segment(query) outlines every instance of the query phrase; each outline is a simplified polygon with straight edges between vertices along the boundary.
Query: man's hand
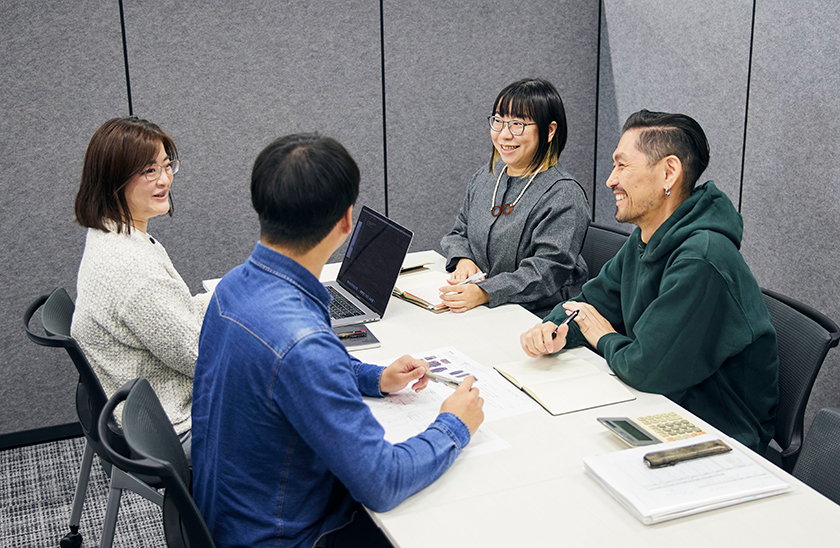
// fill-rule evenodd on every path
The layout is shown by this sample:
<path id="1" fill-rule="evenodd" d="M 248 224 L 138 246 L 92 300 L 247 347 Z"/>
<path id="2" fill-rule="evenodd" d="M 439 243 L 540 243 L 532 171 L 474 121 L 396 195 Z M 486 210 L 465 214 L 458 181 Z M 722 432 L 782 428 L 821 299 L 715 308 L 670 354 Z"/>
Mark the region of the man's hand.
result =
<path id="1" fill-rule="evenodd" d="M 384 369 L 380 377 L 380 392 L 385 393 L 397 392 L 405 388 L 413 379 L 418 381 L 411 387 L 416 393 L 423 389 L 428 385 L 429 379 L 424 377 L 425 373 L 429 371 L 428 364 L 422 360 L 416 359 L 408 355 L 404 355 Z"/>
<path id="2" fill-rule="evenodd" d="M 531 358 L 546 354 L 552 354 L 557 352 L 565 346 L 566 338 L 568 331 L 568 326 L 564 325 L 558 326 L 551 322 L 539 323 L 520 336 L 520 343 L 526 354 Z M 553 337 L 556 328 L 556 338 Z"/>
<path id="3" fill-rule="evenodd" d="M 451 279 L 449 280 L 450 285 L 439 288 L 442 294 L 441 301 L 448 306 L 451 311 L 455 313 L 461 313 L 486 303 L 490 301 L 487 293 L 477 285 L 472 283 L 457 285 Z"/>
<path id="4" fill-rule="evenodd" d="M 613 327 L 591 304 L 582 302 L 569 301 L 563 304 L 568 314 L 575 310 L 579 311 L 578 316 L 574 319 L 587 341 L 593 348 L 597 348 L 597 344 L 601 337 L 609 333 L 617 333 Z"/>
<path id="5" fill-rule="evenodd" d="M 452 395 L 447 398 L 441 405 L 440 412 L 451 412 L 460 418 L 470 430 L 471 436 L 473 436 L 484 419 L 483 405 L 484 401 L 479 395 L 479 390 L 472 387 L 475 380 L 474 376 L 467 376 L 462 380 L 461 384 Z"/>

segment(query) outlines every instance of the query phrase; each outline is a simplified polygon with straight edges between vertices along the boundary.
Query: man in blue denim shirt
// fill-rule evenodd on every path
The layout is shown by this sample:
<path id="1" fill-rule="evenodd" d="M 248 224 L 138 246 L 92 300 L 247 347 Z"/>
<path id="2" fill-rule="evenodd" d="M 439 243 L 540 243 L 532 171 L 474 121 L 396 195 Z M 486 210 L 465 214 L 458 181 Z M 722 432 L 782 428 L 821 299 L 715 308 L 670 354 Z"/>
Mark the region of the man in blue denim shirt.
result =
<path id="1" fill-rule="evenodd" d="M 238 546 L 337 546 L 344 542 L 367 543 L 345 530 L 360 502 L 375 511 L 387 511 L 437 479 L 453 462 L 483 420 L 482 402 L 470 376 L 441 406 L 441 413 L 425 432 L 402 443 L 390 444 L 362 398 L 401 390 L 414 380 L 413 390 L 426 388 L 428 364 L 405 355 L 386 368 L 363 363 L 349 355 L 331 328 L 328 310 L 331 297 L 318 280 L 322 267 L 352 230 L 352 209 L 358 194 L 359 172 L 355 162 L 338 142 L 315 135 L 293 135 L 276 140 L 258 155 L 252 175 L 252 202 L 260 218 L 261 239 L 248 260 L 228 273 L 217 286 L 203 324 L 194 381 L 193 406 L 193 495 L 219 548 Z"/>

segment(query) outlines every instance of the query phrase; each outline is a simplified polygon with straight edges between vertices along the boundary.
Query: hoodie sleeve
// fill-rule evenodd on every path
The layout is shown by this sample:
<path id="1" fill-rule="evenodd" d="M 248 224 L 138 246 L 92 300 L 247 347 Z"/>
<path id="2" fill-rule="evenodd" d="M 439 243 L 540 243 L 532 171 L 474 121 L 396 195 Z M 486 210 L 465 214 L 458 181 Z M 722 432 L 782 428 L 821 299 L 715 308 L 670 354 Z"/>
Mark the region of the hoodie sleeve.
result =
<path id="1" fill-rule="evenodd" d="M 584 302 L 592 305 L 604 316 L 617 331 L 623 331 L 623 323 L 621 307 L 621 264 L 625 251 L 623 247 L 615 257 L 606 263 L 597 277 L 589 281 L 583 286 L 581 294 L 568 301 Z M 569 324 L 569 330 L 564 348 L 573 348 L 581 346 L 590 346 L 574 321 Z M 565 320 L 567 315 L 561 302 L 544 318 L 544 322 L 549 321 L 558 325 Z"/>
<path id="2" fill-rule="evenodd" d="M 649 305 L 633 327 L 633 338 L 615 332 L 601 337 L 597 349 L 604 357 L 616 375 L 629 385 L 642 391 L 669 394 L 678 393 L 698 384 L 712 375 L 727 358 L 740 352 L 752 339 L 752 331 L 744 311 L 731 293 L 725 277 L 714 265 L 702 258 L 686 258 L 675 261 L 666 271 L 661 280 L 659 296 Z"/>

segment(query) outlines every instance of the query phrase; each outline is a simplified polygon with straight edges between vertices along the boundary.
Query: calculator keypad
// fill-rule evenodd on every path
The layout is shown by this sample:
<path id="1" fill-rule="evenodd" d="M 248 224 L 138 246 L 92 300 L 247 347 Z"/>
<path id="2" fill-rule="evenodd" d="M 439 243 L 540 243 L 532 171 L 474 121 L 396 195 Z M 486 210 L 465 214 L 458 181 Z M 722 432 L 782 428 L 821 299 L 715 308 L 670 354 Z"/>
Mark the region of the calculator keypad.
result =
<path id="1" fill-rule="evenodd" d="M 664 441 L 674 441 L 684 439 L 701 435 L 707 433 L 674 411 L 670 412 L 640 417 L 635 419 L 657 437 Z"/>

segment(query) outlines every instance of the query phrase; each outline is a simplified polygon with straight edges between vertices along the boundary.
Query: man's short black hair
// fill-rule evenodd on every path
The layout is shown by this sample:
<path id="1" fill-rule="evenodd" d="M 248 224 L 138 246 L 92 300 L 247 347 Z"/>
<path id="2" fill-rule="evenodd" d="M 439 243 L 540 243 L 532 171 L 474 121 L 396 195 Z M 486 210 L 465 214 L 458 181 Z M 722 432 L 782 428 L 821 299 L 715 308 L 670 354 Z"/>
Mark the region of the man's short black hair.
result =
<path id="1" fill-rule="evenodd" d="M 344 147 L 333 139 L 314 134 L 294 134 L 277 139 L 260 152 L 254 163 L 251 183 L 252 203 L 259 216 L 262 238 L 268 243 L 304 253 L 313 248 L 325 238 L 358 197 L 360 174 L 356 163 Z"/>
<path id="2" fill-rule="evenodd" d="M 631 115 L 624 124 L 623 132 L 633 129 L 640 129 L 636 143 L 637 148 L 645 154 L 650 165 L 655 164 L 668 155 L 674 155 L 681 161 L 683 172 L 683 190 L 686 196 L 690 194 L 699 178 L 708 165 L 710 156 L 709 144 L 701 126 L 691 117 L 681 114 L 648 111 L 643 109 Z"/>

